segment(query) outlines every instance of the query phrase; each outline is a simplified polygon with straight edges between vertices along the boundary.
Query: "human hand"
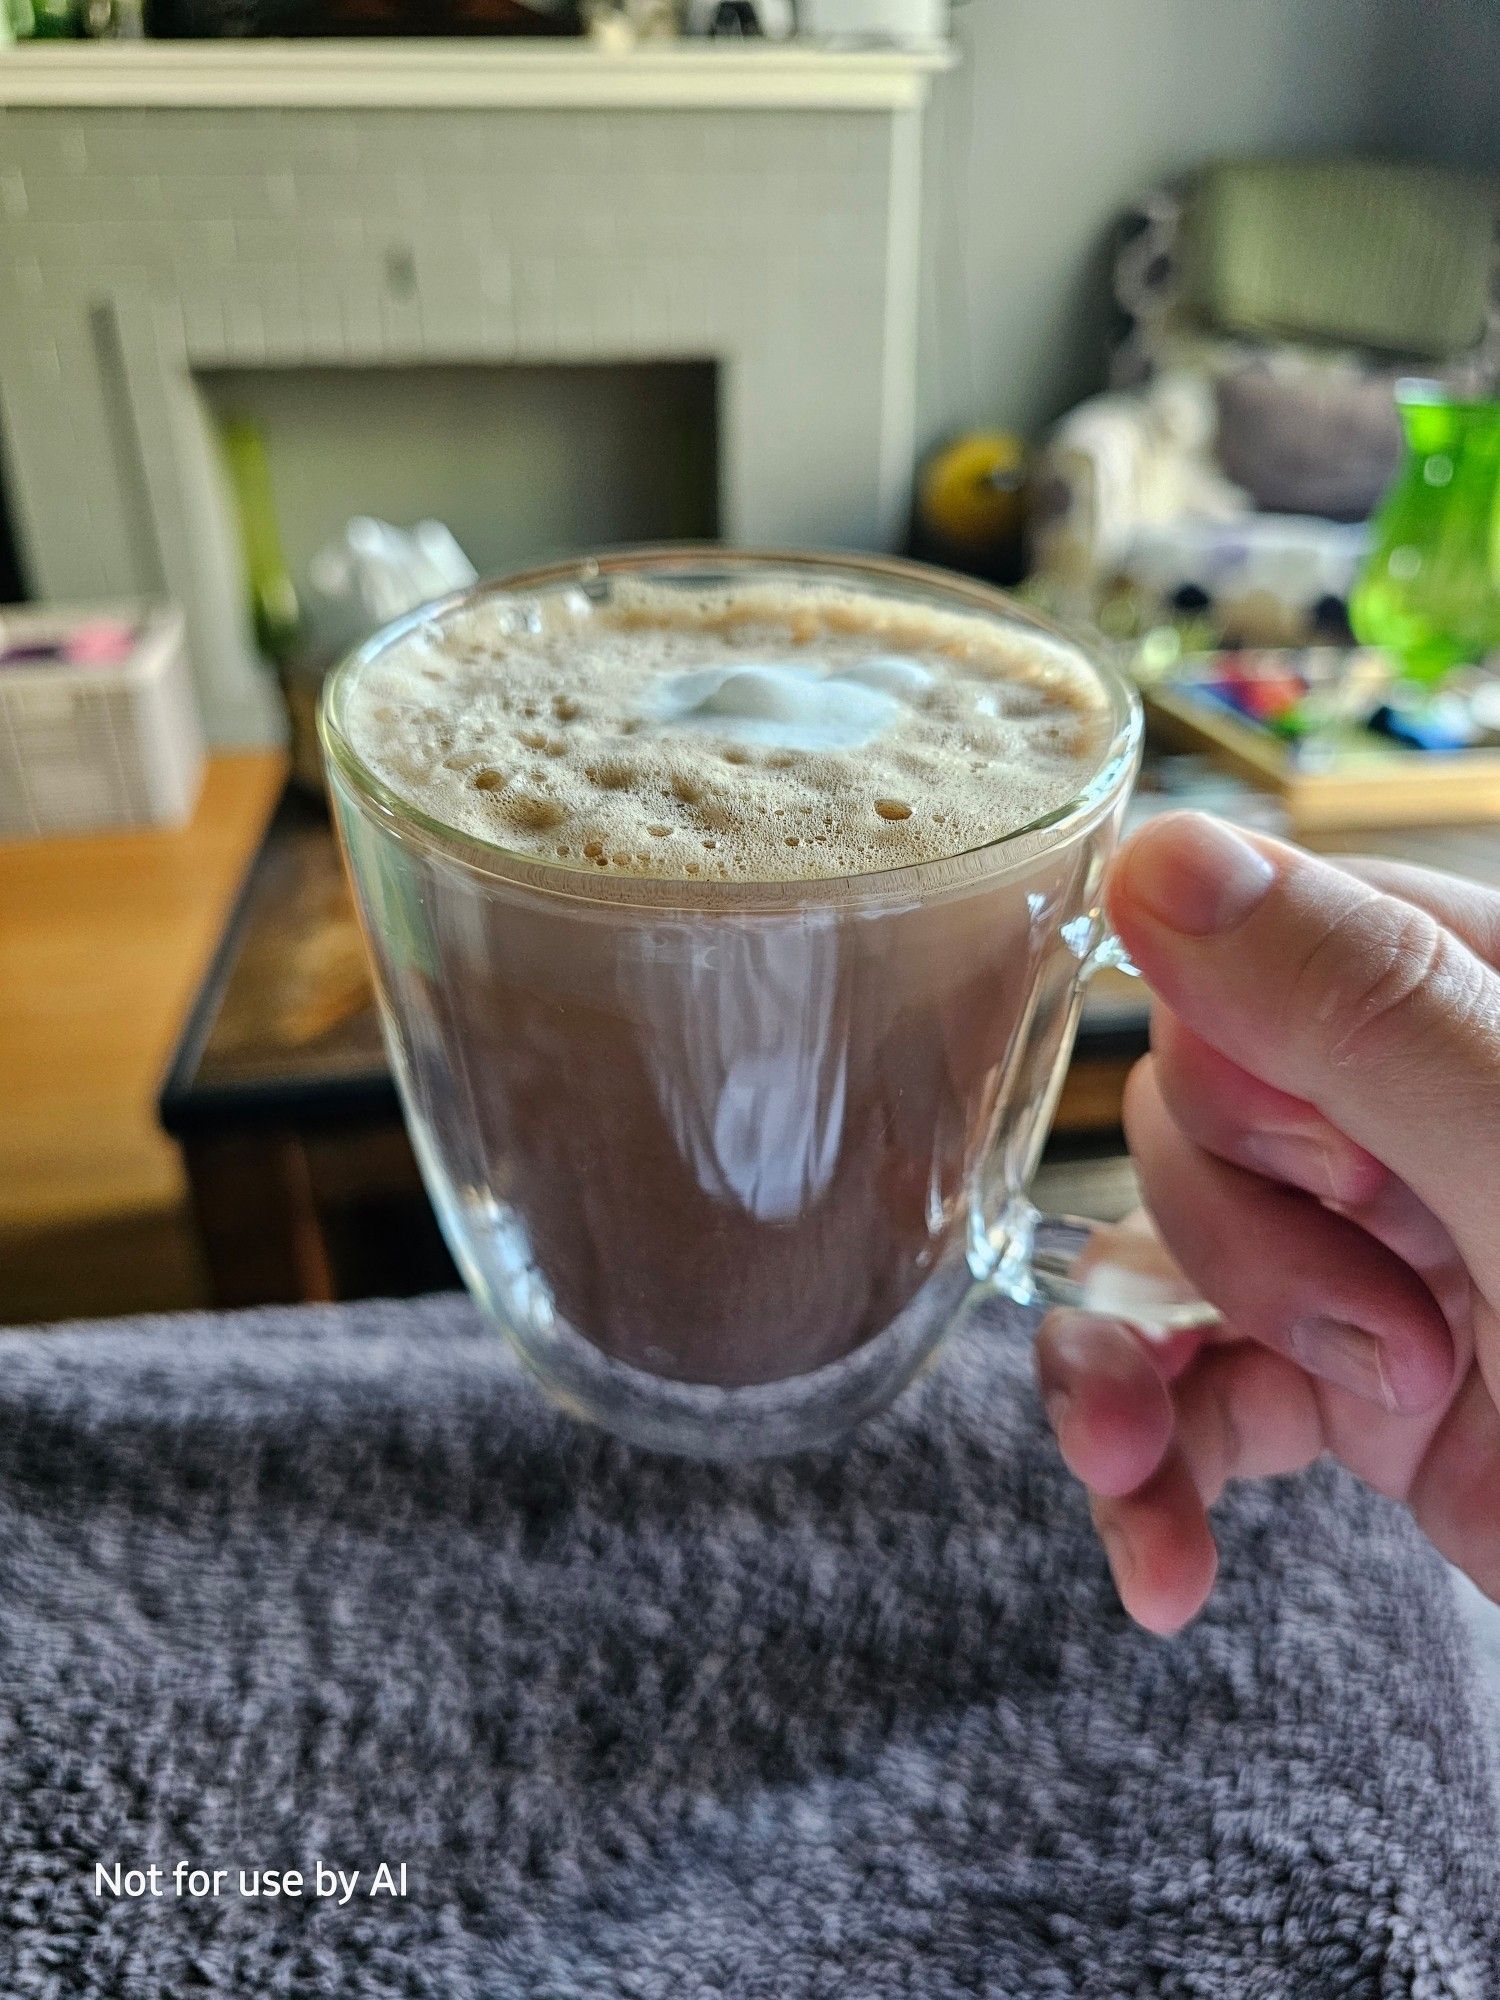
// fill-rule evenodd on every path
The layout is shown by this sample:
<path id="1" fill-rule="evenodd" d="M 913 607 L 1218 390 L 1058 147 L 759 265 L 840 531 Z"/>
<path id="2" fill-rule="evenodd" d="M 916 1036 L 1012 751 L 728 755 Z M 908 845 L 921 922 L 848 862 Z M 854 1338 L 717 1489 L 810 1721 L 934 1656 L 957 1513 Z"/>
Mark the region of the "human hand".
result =
<path id="1" fill-rule="evenodd" d="M 1405 1502 L 1434 1544 L 1493 1597 L 1500 1588 L 1500 895 L 1424 871 L 1377 863 L 1334 864 L 1184 812 L 1153 821 L 1124 847 L 1110 879 L 1109 909 L 1119 935 L 1156 994 L 1151 1054 L 1135 1069 L 1126 1094 L 1126 1132 L 1155 1228 L 1194 1287 L 1223 1314 L 1223 1326 L 1151 1339 L 1121 1322 L 1070 1311 L 1051 1314 L 1038 1339 L 1040 1387 L 1066 1463 L 1085 1485 L 1125 1608 L 1148 1629 L 1170 1633 L 1198 1613 L 1211 1588 L 1217 1560 L 1206 1512 L 1230 1480 L 1298 1471 L 1328 1451 L 1377 1490 Z M 1135 1229 L 1138 1260 L 1165 1257 Z"/>

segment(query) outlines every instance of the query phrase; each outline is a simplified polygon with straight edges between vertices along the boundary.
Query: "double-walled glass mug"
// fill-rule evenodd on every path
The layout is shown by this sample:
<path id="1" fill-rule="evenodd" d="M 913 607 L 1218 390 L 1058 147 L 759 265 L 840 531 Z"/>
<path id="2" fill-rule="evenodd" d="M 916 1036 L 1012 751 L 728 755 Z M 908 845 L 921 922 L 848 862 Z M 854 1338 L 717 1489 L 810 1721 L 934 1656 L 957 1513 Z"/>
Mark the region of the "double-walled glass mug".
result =
<path id="1" fill-rule="evenodd" d="M 388 1047 L 417 1156 L 446 1238 L 471 1292 L 542 1384 L 571 1411 L 646 1446 L 727 1458 L 827 1443 L 895 1398 L 973 1301 L 998 1292 L 1022 1304 L 1081 1296 L 1071 1270 L 1086 1230 L 1040 1217 L 1026 1197 L 1071 1049 L 1084 980 L 1115 953 L 1100 916 L 1100 889 L 1139 758 L 1142 722 L 1135 694 L 1106 664 L 1089 659 L 1108 717 L 1093 770 L 1067 805 L 971 852 L 831 879 L 676 880 L 539 859 L 441 825 L 384 785 L 351 747 L 348 705 L 369 665 L 419 628 L 440 643 L 446 619 L 479 603 L 503 613 L 562 592 L 577 606 L 607 602 L 620 581 L 691 593 L 835 588 L 997 622 L 1055 647 L 1068 642 L 995 590 L 907 563 L 683 548 L 604 556 L 487 585 L 393 625 L 345 662 L 328 682 L 320 721 L 333 806 L 374 968 Z"/>

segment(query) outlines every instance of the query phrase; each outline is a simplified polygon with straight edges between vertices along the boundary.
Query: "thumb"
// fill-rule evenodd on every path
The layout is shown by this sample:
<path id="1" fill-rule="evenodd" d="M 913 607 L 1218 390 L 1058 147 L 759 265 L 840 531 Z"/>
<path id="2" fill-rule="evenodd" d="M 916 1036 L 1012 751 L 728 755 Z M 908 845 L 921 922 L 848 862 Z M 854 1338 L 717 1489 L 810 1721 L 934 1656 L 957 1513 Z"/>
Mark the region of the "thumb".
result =
<path id="1" fill-rule="evenodd" d="M 1281 842 L 1244 834 L 1200 814 L 1175 813 L 1150 822 L 1122 851 L 1110 880 L 1109 910 L 1124 944 L 1164 1004 L 1199 1036 L 1259 1078 L 1309 1103 L 1405 1181 L 1447 1225 L 1471 1272 L 1492 1300 L 1500 1298 L 1500 1252 L 1494 1220 L 1500 1195 L 1500 976 L 1429 911 Z"/>

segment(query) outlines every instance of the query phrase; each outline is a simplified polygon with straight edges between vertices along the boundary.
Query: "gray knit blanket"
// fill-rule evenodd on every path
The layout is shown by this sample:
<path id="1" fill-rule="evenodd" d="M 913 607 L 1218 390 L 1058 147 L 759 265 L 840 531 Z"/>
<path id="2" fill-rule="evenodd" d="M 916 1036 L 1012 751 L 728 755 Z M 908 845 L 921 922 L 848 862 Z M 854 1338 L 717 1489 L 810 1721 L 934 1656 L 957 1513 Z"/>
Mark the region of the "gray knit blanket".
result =
<path id="1" fill-rule="evenodd" d="M 894 1411 L 841 1452 L 742 1469 L 706 1468 L 636 1454 L 570 1424 L 533 1391 L 461 1297 L 409 1304 L 181 1317 L 0 1335 L 0 1993 L 8 2000 L 219 1995 L 228 2000 L 710 2000 L 1090 2000 L 1143 1995 L 1245 2000 L 1372 1996 L 1491 2000 L 1500 1992 L 1500 1854 L 1491 1727 L 1444 1573 L 1402 1516 L 1333 1472 L 1236 1492 L 1220 1510 L 1224 1575 L 1202 1621 L 1171 1643 L 1132 1630 L 1036 1410 L 1021 1316 L 978 1324 Z"/>

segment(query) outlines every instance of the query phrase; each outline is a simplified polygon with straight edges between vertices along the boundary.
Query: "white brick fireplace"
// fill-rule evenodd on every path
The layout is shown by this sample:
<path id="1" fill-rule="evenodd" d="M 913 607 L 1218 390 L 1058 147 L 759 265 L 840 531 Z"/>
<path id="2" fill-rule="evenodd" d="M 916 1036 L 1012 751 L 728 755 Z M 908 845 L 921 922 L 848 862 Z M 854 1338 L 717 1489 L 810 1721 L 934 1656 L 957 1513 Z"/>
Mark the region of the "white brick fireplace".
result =
<path id="1" fill-rule="evenodd" d="M 582 44 L 377 44 L 34 45 L 0 56 L 0 404 L 9 484 L 29 575 L 39 595 L 74 600 L 165 593 L 183 604 L 207 723 L 219 741 L 257 741 L 277 728 L 270 684 L 252 654 L 240 564 L 202 384 L 220 371 L 688 360 L 716 365 L 719 530 L 731 541 L 881 547 L 899 534 L 912 472 L 920 118 L 930 76 L 945 57 L 705 45 L 605 56 Z"/>

